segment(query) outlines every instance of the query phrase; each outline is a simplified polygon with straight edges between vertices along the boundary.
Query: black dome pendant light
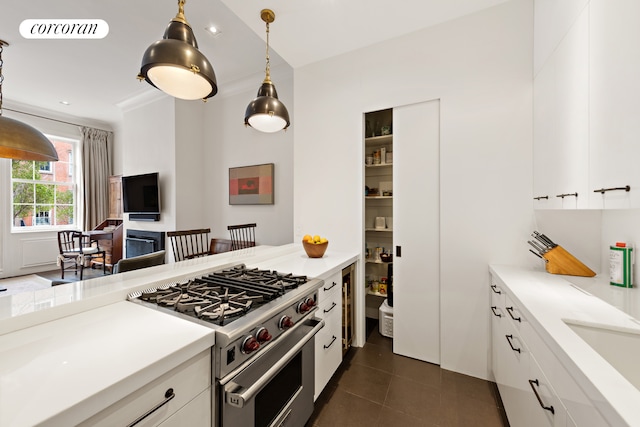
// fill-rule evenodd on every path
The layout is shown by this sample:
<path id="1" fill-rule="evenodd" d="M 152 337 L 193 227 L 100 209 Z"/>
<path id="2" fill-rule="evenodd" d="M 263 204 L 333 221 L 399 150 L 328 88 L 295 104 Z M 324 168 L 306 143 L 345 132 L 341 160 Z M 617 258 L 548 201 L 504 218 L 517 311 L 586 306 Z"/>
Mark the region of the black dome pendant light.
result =
<path id="1" fill-rule="evenodd" d="M 151 85 L 174 97 L 187 100 L 206 99 L 215 96 L 218 90 L 215 73 L 212 66 L 206 57 L 200 52 L 192 29 L 185 17 L 184 12 L 185 0 L 178 0 L 179 9 L 177 15 L 171 20 L 166 29 L 162 40 L 157 41 L 148 47 L 143 56 L 140 73 L 137 77 L 140 81 L 145 80 Z"/>
<path id="2" fill-rule="evenodd" d="M 247 107 L 245 115 L 245 126 L 250 126 L 259 131 L 267 133 L 272 133 L 289 127 L 290 123 L 288 111 L 283 103 L 278 98 L 277 92 L 270 78 L 269 37 L 269 24 L 275 21 L 275 13 L 269 9 L 263 9 L 260 14 L 261 18 L 266 24 L 266 76 L 261 86 L 258 91 L 257 96 Z"/>
<path id="3" fill-rule="evenodd" d="M 2 66 L 3 65 L 2 56 L 3 46 L 9 46 L 7 42 L 0 40 L 0 157 L 18 160 L 53 161 L 58 161 L 58 155 L 56 150 L 50 140 L 39 131 L 32 127 L 19 121 L 2 116 L 2 81 L 3 83 Z"/>

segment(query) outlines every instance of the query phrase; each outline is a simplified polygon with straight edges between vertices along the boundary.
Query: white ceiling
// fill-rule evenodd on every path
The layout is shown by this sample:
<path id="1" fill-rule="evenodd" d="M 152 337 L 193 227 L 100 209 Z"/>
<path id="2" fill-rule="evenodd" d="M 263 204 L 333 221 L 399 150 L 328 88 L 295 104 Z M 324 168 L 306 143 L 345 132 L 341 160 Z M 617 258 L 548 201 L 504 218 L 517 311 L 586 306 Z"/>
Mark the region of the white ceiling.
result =
<path id="1" fill-rule="evenodd" d="M 8 108 L 14 102 L 79 117 L 110 123 L 117 122 L 121 116 L 121 105 L 135 98 L 155 95 L 156 89 L 136 79 L 143 53 L 150 44 L 162 37 L 165 27 L 177 12 L 177 0 L 103 0 L 83 1 L 61 0 L 31 0 L 12 2 L 11 7 L 4 7 L 0 16 L 0 38 L 11 44 L 3 50 L 4 104 Z M 509 0 L 345 0 L 272 0 L 268 2 L 252 0 L 187 0 L 185 7 L 185 15 L 193 29 L 200 48 L 214 66 L 221 95 L 229 87 L 255 80 L 256 91 L 264 74 L 265 26 L 259 15 L 262 8 L 273 9 L 277 17 L 270 30 L 272 77 L 277 86 L 277 70 L 298 67 L 408 33 L 502 3 Z M 100 40 L 45 40 L 25 39 L 19 33 L 19 25 L 24 19 L 61 19 L 81 18 L 104 19 L 109 25 L 109 36 Z M 215 38 L 203 29 L 212 24 L 218 26 L 223 33 Z M 62 100 L 70 102 L 68 106 L 60 104 Z"/>

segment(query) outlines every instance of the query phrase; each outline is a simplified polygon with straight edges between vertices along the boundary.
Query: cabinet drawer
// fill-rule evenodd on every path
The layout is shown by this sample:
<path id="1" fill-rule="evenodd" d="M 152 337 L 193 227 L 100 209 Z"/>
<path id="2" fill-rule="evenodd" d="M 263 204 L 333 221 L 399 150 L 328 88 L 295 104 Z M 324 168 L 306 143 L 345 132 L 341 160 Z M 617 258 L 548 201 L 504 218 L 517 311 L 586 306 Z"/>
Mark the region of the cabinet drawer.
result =
<path id="1" fill-rule="evenodd" d="M 531 400 L 536 410 L 533 413 L 533 419 L 538 420 L 536 425 L 543 426 L 565 427 L 566 423 L 566 411 L 555 391 L 544 373 L 536 361 L 535 356 L 531 354 L 529 360 L 530 374 L 528 380 L 532 393 Z"/>
<path id="2" fill-rule="evenodd" d="M 540 367 L 548 377 L 553 379 L 553 385 L 554 389 L 567 411 L 578 425 L 607 425 L 603 418 L 595 408 L 590 400 L 570 375 L 564 368 L 561 363 L 535 330 L 528 324 L 523 330 L 523 335 L 531 348 L 535 349 L 534 355 Z"/>
<path id="3" fill-rule="evenodd" d="M 92 427 L 101 426 L 109 427 L 117 425 L 128 425 L 164 400 L 167 389 L 173 389 L 175 397 L 136 425 L 141 427 L 156 425 L 168 418 L 206 389 L 211 386 L 211 350 L 206 350 L 188 361 L 180 365 L 157 379 L 146 385 L 85 421 L 80 426 Z"/>
<path id="4" fill-rule="evenodd" d="M 324 284 L 319 288 L 318 293 L 318 304 L 323 304 L 327 300 L 333 298 L 337 295 L 339 300 L 341 292 L 342 286 L 342 275 L 340 271 L 324 278 Z"/>
<path id="5" fill-rule="evenodd" d="M 315 381 L 314 400 L 316 400 L 342 361 L 341 332 L 341 316 L 331 315 L 326 321 L 325 326 L 319 331 L 315 337 Z"/>
<path id="6" fill-rule="evenodd" d="M 208 426 L 210 425 L 213 418 L 212 413 L 212 404 L 211 387 L 209 387 L 186 405 L 180 409 L 174 414 L 160 424 L 159 427 Z"/>

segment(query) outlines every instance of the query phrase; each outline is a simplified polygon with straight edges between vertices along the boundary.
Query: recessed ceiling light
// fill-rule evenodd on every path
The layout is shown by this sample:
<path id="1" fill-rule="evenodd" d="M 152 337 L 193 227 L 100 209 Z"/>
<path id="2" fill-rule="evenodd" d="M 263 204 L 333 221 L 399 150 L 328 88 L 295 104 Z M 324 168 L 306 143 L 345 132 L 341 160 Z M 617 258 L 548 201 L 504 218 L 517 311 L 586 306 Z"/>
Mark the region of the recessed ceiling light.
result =
<path id="1" fill-rule="evenodd" d="M 210 26 L 205 28 L 206 31 L 215 37 L 219 36 L 221 33 L 220 29 L 217 27 L 213 25 Z"/>
<path id="2" fill-rule="evenodd" d="M 63 101 L 58 101 L 62 104 L 67 106 L 70 105 L 70 102 L 69 102 L 65 100 L 61 100 Z"/>

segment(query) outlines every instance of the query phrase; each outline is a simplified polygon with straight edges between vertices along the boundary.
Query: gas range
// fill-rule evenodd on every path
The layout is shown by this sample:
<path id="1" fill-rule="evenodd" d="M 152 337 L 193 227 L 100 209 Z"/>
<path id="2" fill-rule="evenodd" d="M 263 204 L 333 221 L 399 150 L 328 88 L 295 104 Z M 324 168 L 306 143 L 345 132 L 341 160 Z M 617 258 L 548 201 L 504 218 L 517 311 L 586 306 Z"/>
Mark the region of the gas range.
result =
<path id="1" fill-rule="evenodd" d="M 241 264 L 209 272 L 177 283 L 173 283 L 129 294 L 128 300 L 213 328 L 216 332 L 215 359 L 215 378 L 222 378 L 252 358 L 258 355 L 300 321 L 309 317 L 316 310 L 317 290 L 323 283 L 320 279 L 310 279 L 306 276 L 248 267 Z"/>

